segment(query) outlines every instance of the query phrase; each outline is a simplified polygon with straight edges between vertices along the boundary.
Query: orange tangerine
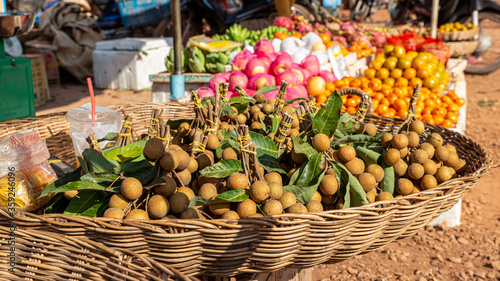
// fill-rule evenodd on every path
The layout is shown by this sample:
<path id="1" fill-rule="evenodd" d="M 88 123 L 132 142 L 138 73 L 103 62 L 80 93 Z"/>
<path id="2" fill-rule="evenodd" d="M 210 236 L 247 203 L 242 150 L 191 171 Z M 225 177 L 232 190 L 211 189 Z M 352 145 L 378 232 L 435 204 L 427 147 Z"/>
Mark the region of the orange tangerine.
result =
<path id="1" fill-rule="evenodd" d="M 391 104 L 388 98 L 383 98 L 380 102 L 381 105 L 384 104 L 389 106 Z"/>
<path id="2" fill-rule="evenodd" d="M 373 78 L 370 82 L 369 87 L 373 89 L 375 91 L 380 91 L 382 87 L 382 83 L 380 79 L 376 78 Z"/>
<path id="3" fill-rule="evenodd" d="M 436 105 L 434 100 L 432 99 L 426 99 L 424 103 L 426 107 L 426 109 L 429 108 L 429 110 L 435 109 L 434 108 Z"/>
<path id="4" fill-rule="evenodd" d="M 387 68 L 380 68 L 377 72 L 376 74 L 377 78 L 381 79 L 385 79 L 385 78 L 389 77 L 390 72 L 389 71 Z"/>
<path id="5" fill-rule="evenodd" d="M 453 112 L 458 113 L 460 109 L 460 106 L 454 103 L 450 103 L 447 108 L 447 109 L 449 112 Z"/>
<path id="6" fill-rule="evenodd" d="M 347 112 L 351 114 L 353 114 L 357 112 L 357 108 L 353 107 L 347 107 L 346 113 Z"/>
<path id="7" fill-rule="evenodd" d="M 452 112 L 448 112 L 445 118 L 453 122 L 453 124 L 459 123 L 458 122 L 458 115 L 456 113 Z"/>
<path id="8" fill-rule="evenodd" d="M 407 118 L 408 116 L 408 111 L 406 110 L 398 110 L 396 115 L 400 118 Z"/>
<path id="9" fill-rule="evenodd" d="M 400 69 L 394 68 L 396 69 L 391 70 L 391 72 L 390 76 L 395 79 L 397 79 L 401 77 L 402 77 L 403 73 L 404 72 Z"/>
<path id="10" fill-rule="evenodd" d="M 413 68 L 408 68 L 404 70 L 403 75 L 405 78 L 409 80 L 415 77 L 416 75 L 416 70 Z"/>
<path id="11" fill-rule="evenodd" d="M 402 77 L 398 78 L 397 77 L 395 85 L 398 87 L 404 87 L 408 86 L 408 80 L 406 78 Z"/>
<path id="12" fill-rule="evenodd" d="M 388 117 L 393 118 L 395 117 L 397 112 L 394 108 L 390 107 L 388 112 L 388 114 L 389 112 Z"/>
<path id="13" fill-rule="evenodd" d="M 418 85 L 422 85 L 423 83 L 423 82 L 420 78 L 416 77 L 412 77 L 414 78 L 411 78 L 409 82 L 409 86 L 411 86 L 413 88 L 417 86 Z"/>
<path id="14" fill-rule="evenodd" d="M 435 121 L 432 115 L 430 114 L 424 114 L 422 117 L 422 121 L 432 124 L 435 124 Z"/>
<path id="15" fill-rule="evenodd" d="M 329 95 L 321 94 L 316 97 L 316 102 L 320 104 L 321 104 L 327 101 L 327 96 Z M 328 91 L 327 89 L 326 91 Z"/>
<path id="16" fill-rule="evenodd" d="M 396 110 L 400 111 L 401 110 L 407 111 L 408 109 L 408 104 L 405 99 L 404 99 L 399 98 L 394 101 L 393 106 Z"/>
<path id="17" fill-rule="evenodd" d="M 381 100 L 385 98 L 385 95 L 380 92 L 375 92 L 374 97 L 373 99 L 381 101 L 379 100 Z"/>
<path id="18" fill-rule="evenodd" d="M 389 110 L 389 106 L 386 104 L 384 104 L 380 103 L 377 108 L 377 113 L 379 113 L 381 115 L 387 113 Z"/>
<path id="19" fill-rule="evenodd" d="M 388 85 L 388 86 L 393 87 L 395 83 L 395 79 L 391 77 L 386 77 L 388 78 L 383 79 L 383 84 Z"/>
<path id="20" fill-rule="evenodd" d="M 352 81 L 351 79 L 350 86 L 351 87 L 358 88 L 360 87 L 362 82 L 361 81 L 360 79 L 353 79 Z"/>
<path id="21" fill-rule="evenodd" d="M 453 101 L 454 103 L 461 107 L 465 104 L 465 99 L 461 98 L 455 98 Z"/>
<path id="22" fill-rule="evenodd" d="M 452 121 L 447 119 L 445 119 L 440 125 L 445 128 L 449 128 L 447 129 L 453 128 L 453 124 L 454 125 Z"/>
<path id="23" fill-rule="evenodd" d="M 436 125 L 440 125 L 444 122 L 445 118 L 443 116 L 439 115 L 435 115 L 434 118 Z"/>

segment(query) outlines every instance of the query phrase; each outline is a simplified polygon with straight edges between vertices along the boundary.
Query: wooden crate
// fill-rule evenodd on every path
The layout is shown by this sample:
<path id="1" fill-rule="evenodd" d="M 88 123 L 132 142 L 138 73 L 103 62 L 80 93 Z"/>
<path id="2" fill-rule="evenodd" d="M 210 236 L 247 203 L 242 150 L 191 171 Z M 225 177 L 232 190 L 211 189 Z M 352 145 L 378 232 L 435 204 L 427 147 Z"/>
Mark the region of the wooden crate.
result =
<path id="1" fill-rule="evenodd" d="M 33 86 L 35 98 L 35 107 L 41 106 L 47 103 L 50 99 L 50 95 L 47 76 L 46 74 L 45 63 L 44 59 L 42 55 L 32 54 L 22 56 L 31 60 L 32 68 L 33 82 Z"/>

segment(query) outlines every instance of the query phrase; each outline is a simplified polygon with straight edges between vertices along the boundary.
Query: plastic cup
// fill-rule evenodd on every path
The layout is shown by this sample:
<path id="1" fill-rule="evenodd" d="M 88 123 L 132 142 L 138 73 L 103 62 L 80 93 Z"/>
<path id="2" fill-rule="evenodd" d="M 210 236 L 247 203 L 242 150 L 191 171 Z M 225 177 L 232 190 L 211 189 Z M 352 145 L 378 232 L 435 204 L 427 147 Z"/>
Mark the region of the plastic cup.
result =
<path id="1" fill-rule="evenodd" d="M 122 114 L 114 110 L 104 107 L 96 106 L 96 115 L 94 124 L 92 124 L 91 111 L 91 104 L 86 102 L 83 106 L 69 110 L 67 114 L 67 118 L 70 122 L 70 130 L 76 157 L 81 156 L 83 151 L 90 147 L 86 139 L 90 134 L 94 133 L 97 140 L 104 138 L 109 133 L 119 133 L 121 128 Z M 103 148 L 110 141 L 103 141 L 98 144 Z"/>

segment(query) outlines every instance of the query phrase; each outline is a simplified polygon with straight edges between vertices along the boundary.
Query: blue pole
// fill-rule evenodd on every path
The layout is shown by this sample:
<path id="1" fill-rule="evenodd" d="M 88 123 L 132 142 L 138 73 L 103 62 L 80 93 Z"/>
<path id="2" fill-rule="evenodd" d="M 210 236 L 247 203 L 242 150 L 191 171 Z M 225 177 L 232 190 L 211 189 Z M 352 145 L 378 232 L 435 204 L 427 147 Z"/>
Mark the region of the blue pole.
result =
<path id="1" fill-rule="evenodd" d="M 6 13 L 7 11 L 6 4 L 6 0 L 0 0 L 0 13 Z"/>

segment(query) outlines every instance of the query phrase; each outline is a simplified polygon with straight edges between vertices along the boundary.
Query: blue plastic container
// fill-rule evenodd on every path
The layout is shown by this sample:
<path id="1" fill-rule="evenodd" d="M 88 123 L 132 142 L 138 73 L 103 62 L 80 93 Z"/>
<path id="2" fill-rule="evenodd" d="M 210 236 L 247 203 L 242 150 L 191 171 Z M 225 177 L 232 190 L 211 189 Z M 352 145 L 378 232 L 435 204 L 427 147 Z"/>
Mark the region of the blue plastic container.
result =
<path id="1" fill-rule="evenodd" d="M 126 28 L 137 26 L 145 25 L 160 21 L 164 18 L 171 16 L 170 0 L 124 0 L 122 1 L 118 1 L 118 4 L 123 23 Z"/>

